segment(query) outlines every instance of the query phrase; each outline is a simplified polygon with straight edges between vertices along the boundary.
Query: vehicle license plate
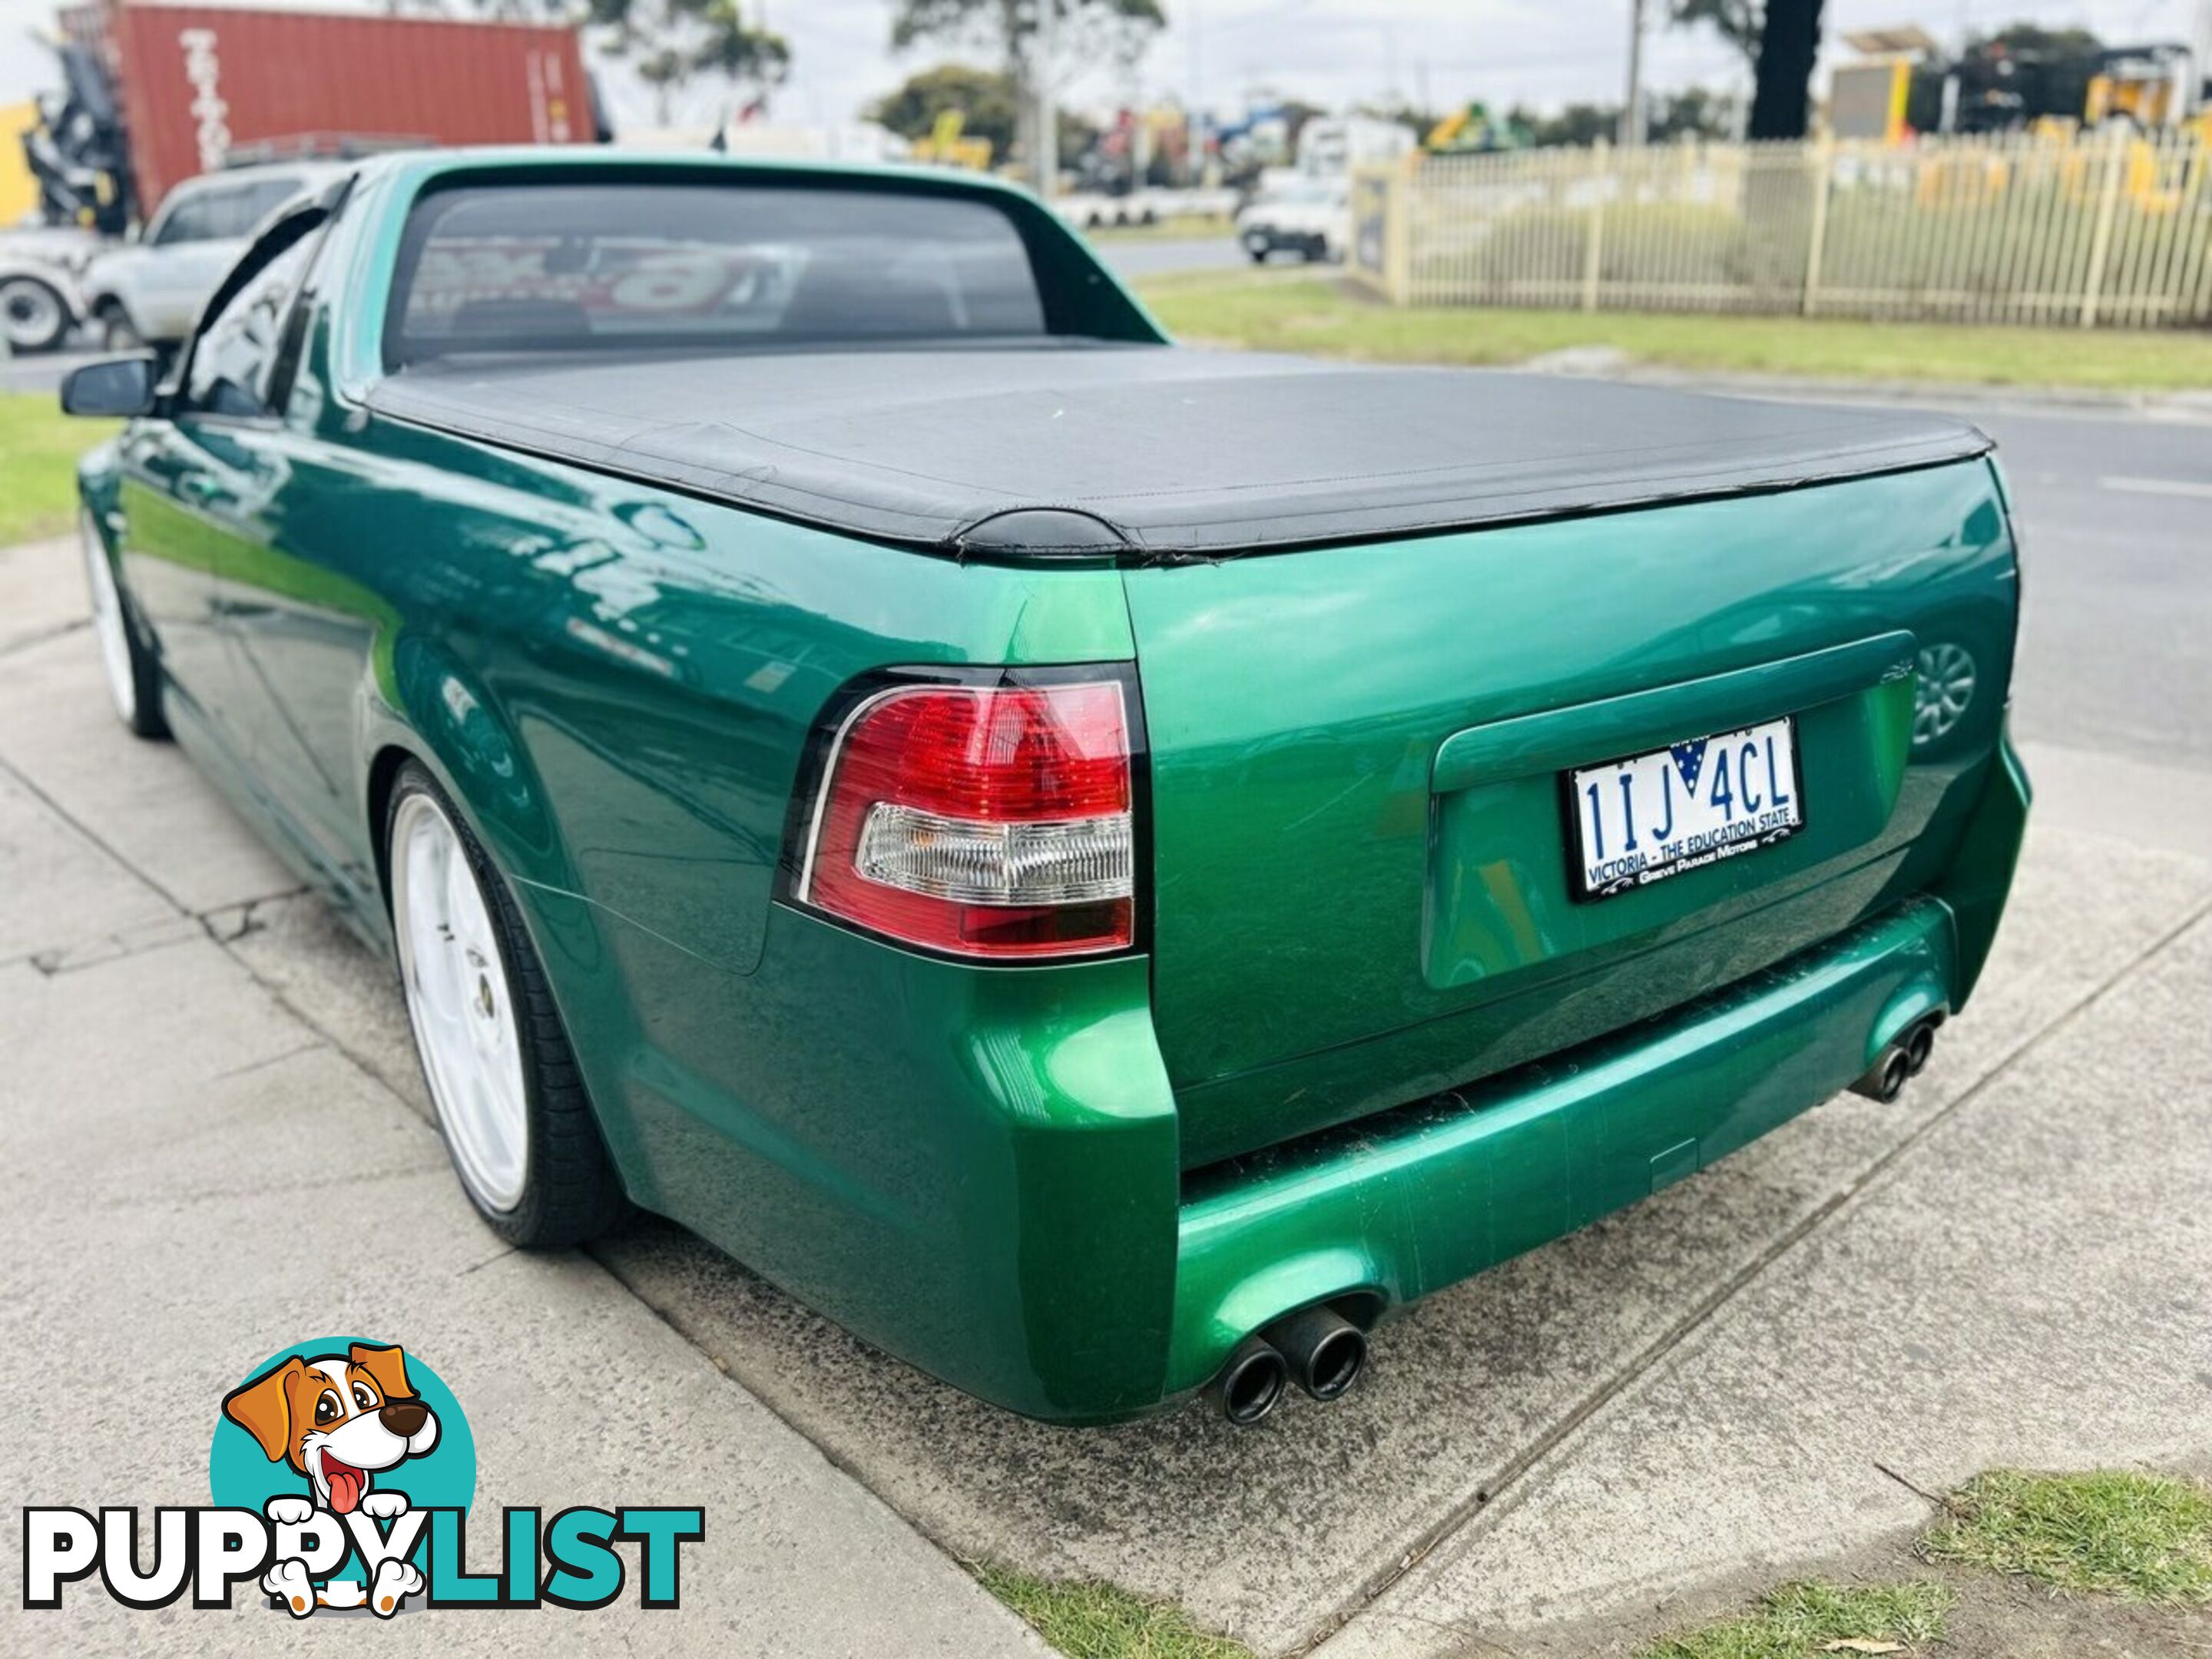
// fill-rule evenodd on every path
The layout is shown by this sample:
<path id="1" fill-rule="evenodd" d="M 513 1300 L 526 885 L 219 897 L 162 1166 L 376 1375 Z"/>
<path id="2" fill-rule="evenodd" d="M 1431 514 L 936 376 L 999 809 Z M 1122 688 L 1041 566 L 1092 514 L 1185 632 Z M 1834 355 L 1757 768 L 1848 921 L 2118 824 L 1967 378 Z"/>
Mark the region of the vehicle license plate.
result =
<path id="1" fill-rule="evenodd" d="M 1772 845 L 1795 835 L 1804 823 L 1794 720 L 1787 718 L 1674 744 L 1656 750 L 1563 774 L 1566 812 L 1575 829 L 1570 877 L 1576 899 L 1601 899 Z"/>

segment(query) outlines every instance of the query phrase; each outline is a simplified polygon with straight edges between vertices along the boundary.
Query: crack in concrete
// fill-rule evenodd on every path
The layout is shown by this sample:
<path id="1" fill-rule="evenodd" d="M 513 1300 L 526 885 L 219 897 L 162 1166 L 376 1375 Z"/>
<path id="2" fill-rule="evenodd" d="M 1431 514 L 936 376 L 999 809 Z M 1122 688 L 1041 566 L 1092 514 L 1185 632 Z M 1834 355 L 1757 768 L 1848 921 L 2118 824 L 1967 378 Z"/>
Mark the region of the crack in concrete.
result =
<path id="1" fill-rule="evenodd" d="M 517 1254 L 520 1250 L 520 1246 L 510 1246 L 459 1270 L 455 1276 L 459 1277 L 470 1276 L 484 1268 L 492 1266 Z"/>
<path id="2" fill-rule="evenodd" d="M 2202 902 L 2105 980 L 2019 1042 L 1954 1099 L 1939 1108 L 1723 1282 L 1509 1462 L 1471 1499 L 1462 1503 L 1363 1586 L 1293 1652 L 1308 1654 L 1362 1617 L 1401 1617 L 1376 1605 L 1438 1549 L 1516 1506 L 1527 1477 L 1667 1357 L 1704 1328 L 1760 1277 L 1858 1198 L 1872 1190 L 1934 1132 L 2028 1057 L 2091 1011 L 2212 914 L 2212 899 Z"/>
<path id="3" fill-rule="evenodd" d="M 325 1040 L 318 1039 L 255 1061 L 216 1073 L 207 1080 L 210 1083 L 217 1083 L 254 1073 L 302 1056 L 325 1051 L 331 1046 Z"/>
<path id="4" fill-rule="evenodd" d="M 599 1252 L 597 1241 L 586 1241 L 577 1251 L 714 1368 L 720 1380 L 740 1390 L 759 1409 L 800 1439 L 828 1468 L 842 1475 L 910 1529 L 925 1545 L 973 1577 L 973 1557 L 957 1548 L 930 1517 L 909 1514 L 877 1480 L 872 1468 L 817 1438 L 799 1418 L 779 1404 L 772 1391 L 753 1386 L 743 1365 L 714 1351 L 703 1333 L 696 1332 L 678 1313 L 642 1291 Z M 740 1271 L 753 1271 L 737 1261 Z"/>
<path id="5" fill-rule="evenodd" d="M 227 905 L 202 914 L 197 918 L 210 939 L 219 945 L 227 946 L 261 930 L 262 925 L 256 914 L 265 900 L 253 899 L 240 904 Z"/>
<path id="6" fill-rule="evenodd" d="M 27 964 L 44 977 L 57 977 L 193 941 L 198 935 L 185 930 L 181 921 L 169 921 L 106 935 L 66 945 L 42 948 L 0 962 L 0 967 Z"/>
<path id="7" fill-rule="evenodd" d="M 81 617 L 0 640 L 0 657 L 4 657 L 63 638 L 89 627 L 89 617 Z"/>
<path id="8" fill-rule="evenodd" d="M 0 773 L 12 780 L 119 866 L 147 887 L 180 915 L 190 916 L 194 914 L 189 907 L 53 797 L 51 793 L 5 757 L 0 757 Z"/>
<path id="9" fill-rule="evenodd" d="M 333 1176 L 273 1182 L 258 1180 L 242 1187 L 202 1188 L 179 1193 L 150 1194 L 100 1202 L 94 1207 L 104 1212 L 124 1212 L 172 1207 L 189 1209 L 218 1202 L 313 1193 L 339 1188 L 351 1188 L 395 1183 L 438 1175 L 443 1170 L 442 1160 L 425 1160 L 420 1163 L 367 1171 L 352 1171 Z"/>
<path id="10" fill-rule="evenodd" d="M 310 890 L 301 887 L 186 914 L 177 918 L 58 945 L 47 946 L 0 959 L 0 969 L 25 963 L 43 975 L 51 978 L 206 938 L 220 946 L 262 930 L 259 908 L 305 894 Z M 225 931 L 220 921 L 236 912 L 239 924 Z M 124 867 L 133 876 L 147 880 L 135 866 L 124 860 Z"/>

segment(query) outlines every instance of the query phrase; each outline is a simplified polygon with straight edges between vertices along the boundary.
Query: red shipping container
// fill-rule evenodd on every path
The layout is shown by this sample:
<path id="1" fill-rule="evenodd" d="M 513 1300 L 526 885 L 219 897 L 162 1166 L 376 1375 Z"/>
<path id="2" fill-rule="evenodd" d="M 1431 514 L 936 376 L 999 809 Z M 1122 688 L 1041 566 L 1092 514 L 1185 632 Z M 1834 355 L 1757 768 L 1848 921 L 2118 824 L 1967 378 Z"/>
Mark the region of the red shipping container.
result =
<path id="1" fill-rule="evenodd" d="M 442 144 L 591 142 L 595 128 L 575 31 L 567 28 L 351 14 L 260 10 L 115 0 L 106 14 L 112 62 L 118 76 L 142 213 L 149 213 L 177 181 L 219 167 L 236 147 L 313 136 Z"/>

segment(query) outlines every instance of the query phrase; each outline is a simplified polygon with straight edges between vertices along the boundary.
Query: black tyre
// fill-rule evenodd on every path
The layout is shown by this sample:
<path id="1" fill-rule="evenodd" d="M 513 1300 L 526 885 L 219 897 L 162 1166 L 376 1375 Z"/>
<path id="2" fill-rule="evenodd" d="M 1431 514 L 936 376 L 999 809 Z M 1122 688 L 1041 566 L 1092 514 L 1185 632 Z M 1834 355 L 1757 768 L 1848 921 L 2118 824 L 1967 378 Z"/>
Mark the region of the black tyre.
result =
<path id="1" fill-rule="evenodd" d="M 63 343 L 73 324 L 70 309 L 57 288 L 36 276 L 20 274 L 0 278 L 0 334 L 13 352 L 25 355 L 52 350 Z"/>
<path id="2" fill-rule="evenodd" d="M 566 1246 L 590 1239 L 629 1212 L 544 970 L 503 879 L 451 800 L 427 769 L 410 761 L 397 777 L 387 809 L 385 837 L 393 923 L 408 1008 L 423 1073 L 460 1184 L 488 1224 L 508 1243 L 532 1249 Z"/>
<path id="3" fill-rule="evenodd" d="M 146 343 L 121 303 L 110 300 L 102 303 L 98 313 L 99 330 L 103 348 L 111 352 L 124 352 L 141 349 Z"/>

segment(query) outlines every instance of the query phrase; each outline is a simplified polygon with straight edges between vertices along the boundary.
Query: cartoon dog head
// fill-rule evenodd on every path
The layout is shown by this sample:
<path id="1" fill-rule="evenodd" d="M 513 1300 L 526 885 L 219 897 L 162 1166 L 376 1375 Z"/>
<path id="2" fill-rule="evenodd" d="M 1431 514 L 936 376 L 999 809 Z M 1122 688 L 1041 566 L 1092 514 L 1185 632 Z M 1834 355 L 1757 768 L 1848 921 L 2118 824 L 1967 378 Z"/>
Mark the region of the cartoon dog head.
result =
<path id="1" fill-rule="evenodd" d="M 224 1398 L 224 1414 L 253 1436 L 270 1462 L 285 1462 L 307 1477 L 315 1504 L 343 1516 L 356 1509 L 375 1473 L 433 1449 L 440 1425 L 408 1382 L 403 1349 L 355 1343 L 345 1356 L 290 1357 Z"/>

